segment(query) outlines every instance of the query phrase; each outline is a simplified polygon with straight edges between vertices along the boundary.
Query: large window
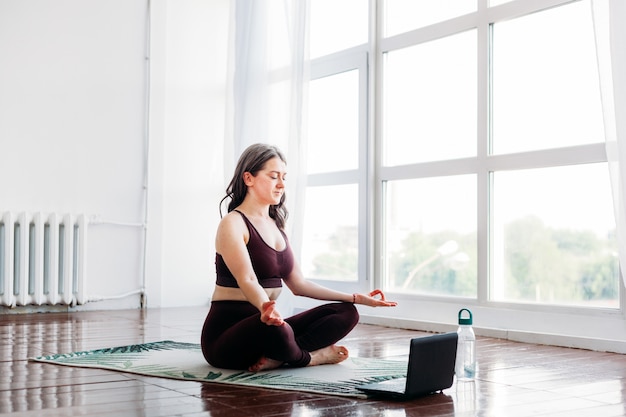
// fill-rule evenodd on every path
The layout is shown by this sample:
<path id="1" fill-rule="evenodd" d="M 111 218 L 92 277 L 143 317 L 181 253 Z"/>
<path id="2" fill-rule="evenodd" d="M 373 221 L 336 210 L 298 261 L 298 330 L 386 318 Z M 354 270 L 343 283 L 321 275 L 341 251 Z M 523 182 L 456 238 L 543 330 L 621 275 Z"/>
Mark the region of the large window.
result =
<path id="1" fill-rule="evenodd" d="M 303 272 L 307 278 L 328 281 L 333 285 L 346 285 L 350 288 L 362 288 L 367 271 L 368 250 L 367 239 L 367 187 L 366 183 L 367 165 L 367 110 L 368 96 L 367 45 L 369 33 L 369 6 L 367 1 L 349 0 L 338 2 L 331 0 L 317 0 L 310 3 L 310 55 L 313 59 L 311 67 L 311 81 L 308 89 L 307 140 L 307 181 L 301 261 Z"/>
<path id="2" fill-rule="evenodd" d="M 588 1 L 579 1 L 492 24 L 492 96 L 490 118 L 492 127 L 490 141 L 493 155 L 518 154 L 518 170 L 512 164 L 491 171 L 493 262 L 490 277 L 490 300 L 565 305 L 619 307 L 619 275 L 614 223 L 607 164 L 603 161 L 598 163 L 594 150 L 603 148 L 604 137 L 590 5 Z"/>
<path id="3" fill-rule="evenodd" d="M 313 79 L 310 85 L 309 148 L 306 226 L 302 256 L 307 277 L 382 288 L 396 298 L 491 308 L 525 309 L 541 308 L 556 312 L 578 310 L 621 313 L 619 267 L 603 128 L 590 1 L 454 1 L 444 2 L 408 0 L 370 0 L 370 15 L 364 17 L 363 1 L 353 3 L 360 11 L 344 19 L 368 19 L 369 41 L 362 36 L 363 25 L 343 25 L 342 42 L 331 43 L 333 23 L 328 21 L 329 31 L 312 31 Z M 311 28 L 322 28 L 331 14 L 336 2 L 314 2 Z M 409 306 L 399 314 L 416 319 Z"/>

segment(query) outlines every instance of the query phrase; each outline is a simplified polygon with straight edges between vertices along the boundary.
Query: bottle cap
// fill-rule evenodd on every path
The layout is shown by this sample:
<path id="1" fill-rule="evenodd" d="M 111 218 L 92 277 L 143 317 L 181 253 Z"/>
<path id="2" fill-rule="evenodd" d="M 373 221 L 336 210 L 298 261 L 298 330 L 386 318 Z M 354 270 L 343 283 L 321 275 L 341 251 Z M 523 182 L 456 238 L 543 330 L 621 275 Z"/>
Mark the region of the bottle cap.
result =
<path id="1" fill-rule="evenodd" d="M 461 325 L 471 325 L 473 324 L 473 320 L 471 311 L 468 309 L 464 308 L 459 311 L 458 316 L 458 324 Z M 462 314 L 465 310 L 468 313 L 469 317 L 461 318 Z"/>

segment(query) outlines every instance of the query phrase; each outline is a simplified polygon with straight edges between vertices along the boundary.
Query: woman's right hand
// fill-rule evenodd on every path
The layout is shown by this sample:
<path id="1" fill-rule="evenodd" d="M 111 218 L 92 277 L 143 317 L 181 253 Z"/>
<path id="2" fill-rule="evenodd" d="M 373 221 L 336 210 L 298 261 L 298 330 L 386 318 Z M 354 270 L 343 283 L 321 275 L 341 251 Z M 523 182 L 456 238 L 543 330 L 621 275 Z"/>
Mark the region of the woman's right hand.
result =
<path id="1" fill-rule="evenodd" d="M 276 300 L 273 300 L 262 303 L 261 321 L 267 325 L 280 326 L 284 324 L 283 320 L 276 308 L 275 303 L 276 305 Z"/>

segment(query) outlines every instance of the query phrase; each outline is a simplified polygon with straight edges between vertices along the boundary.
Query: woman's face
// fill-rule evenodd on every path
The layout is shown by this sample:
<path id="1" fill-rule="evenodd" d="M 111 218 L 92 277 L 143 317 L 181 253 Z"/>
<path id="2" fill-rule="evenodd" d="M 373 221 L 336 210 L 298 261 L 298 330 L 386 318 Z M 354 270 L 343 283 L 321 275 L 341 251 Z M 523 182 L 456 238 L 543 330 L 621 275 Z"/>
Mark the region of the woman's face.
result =
<path id="1" fill-rule="evenodd" d="M 280 158 L 276 157 L 267 161 L 262 169 L 254 176 L 247 171 L 244 175 L 244 180 L 248 188 L 248 193 L 252 194 L 261 202 L 266 204 L 275 205 L 279 204 L 285 190 L 286 168 L 286 164 Z"/>

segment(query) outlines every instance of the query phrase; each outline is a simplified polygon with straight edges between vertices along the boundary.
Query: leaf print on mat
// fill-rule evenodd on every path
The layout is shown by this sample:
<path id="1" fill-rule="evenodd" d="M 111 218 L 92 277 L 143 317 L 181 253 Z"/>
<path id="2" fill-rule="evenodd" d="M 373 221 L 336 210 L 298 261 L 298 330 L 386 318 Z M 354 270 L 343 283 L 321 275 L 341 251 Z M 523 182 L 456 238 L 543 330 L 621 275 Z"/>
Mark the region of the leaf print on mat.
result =
<path id="1" fill-rule="evenodd" d="M 216 368 L 210 365 L 205 361 L 199 344 L 170 341 L 159 341 L 147 343 L 41 356 L 30 360 L 60 365 L 104 369 L 155 377 L 211 383 L 219 383 L 308 392 L 362 398 L 367 396 L 356 388 L 360 384 L 397 378 L 406 376 L 407 362 L 351 357 L 339 364 L 299 368 L 290 368 L 286 367 L 255 373 L 251 372 Z"/>

